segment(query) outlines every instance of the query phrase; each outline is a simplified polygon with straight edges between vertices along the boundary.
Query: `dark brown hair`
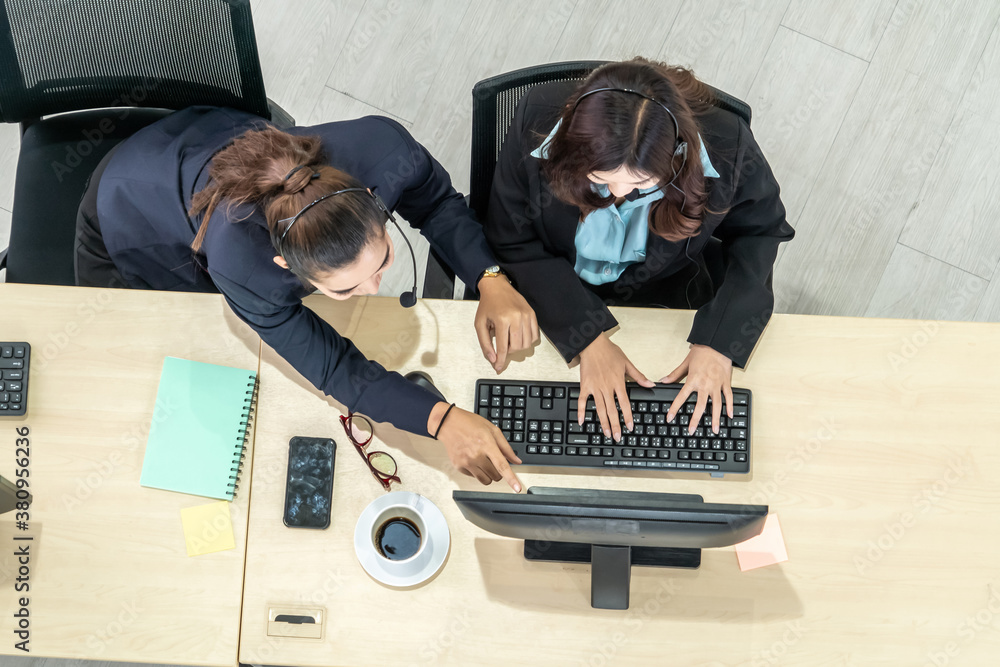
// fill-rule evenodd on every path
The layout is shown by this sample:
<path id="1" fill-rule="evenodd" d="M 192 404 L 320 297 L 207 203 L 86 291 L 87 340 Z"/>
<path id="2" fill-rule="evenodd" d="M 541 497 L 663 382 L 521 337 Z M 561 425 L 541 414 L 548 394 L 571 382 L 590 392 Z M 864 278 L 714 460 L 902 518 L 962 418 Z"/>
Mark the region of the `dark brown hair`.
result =
<path id="1" fill-rule="evenodd" d="M 604 197 L 593 190 L 588 175 L 600 171 L 614 171 L 622 167 L 639 174 L 648 174 L 662 185 L 663 198 L 653 204 L 648 223 L 652 232 L 672 242 L 696 235 L 705 212 L 707 190 L 700 155 L 701 146 L 697 116 L 711 108 L 714 96 L 710 88 L 695 78 L 691 71 L 635 57 L 629 61 L 610 63 L 595 70 L 567 100 L 561 115 L 562 123 L 547 148 L 547 159 L 542 162 L 542 170 L 557 197 L 580 208 L 584 217 L 596 209 L 611 206 L 615 196 Z M 638 95 L 614 92 L 592 94 L 576 103 L 586 93 L 601 88 L 625 88 L 653 98 L 670 109 L 677 121 L 677 129 L 670 116 L 655 102 Z M 673 155 L 677 141 L 687 141 L 687 159 L 682 168 L 682 157 Z M 683 193 L 667 185 L 674 177 L 675 169 L 680 170 L 673 182 Z"/>
<path id="2" fill-rule="evenodd" d="M 331 197 L 311 207 L 289 228 L 291 218 L 316 199 L 341 189 L 365 186 L 352 176 L 325 163 L 320 138 L 293 135 L 271 127 L 245 132 L 213 158 L 207 186 L 193 196 L 190 213 L 192 217 L 203 213 L 204 217 L 191 246 L 196 253 L 203 244 L 210 218 L 220 204 L 225 204 L 228 213 L 236 205 L 251 204 L 261 209 L 266 219 L 273 245 L 300 279 L 313 281 L 327 271 L 340 268 L 353 262 L 369 242 L 379 237 L 386 217 L 366 192 L 351 192 Z M 305 165 L 286 179 L 286 175 L 300 165 Z"/>

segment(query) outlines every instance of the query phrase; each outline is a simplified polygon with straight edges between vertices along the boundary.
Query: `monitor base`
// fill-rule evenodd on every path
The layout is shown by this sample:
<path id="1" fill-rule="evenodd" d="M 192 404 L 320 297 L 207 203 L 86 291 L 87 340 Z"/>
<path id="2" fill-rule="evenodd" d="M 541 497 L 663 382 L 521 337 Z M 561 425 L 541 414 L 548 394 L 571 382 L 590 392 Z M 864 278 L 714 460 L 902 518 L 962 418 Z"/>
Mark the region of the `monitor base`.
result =
<path id="1" fill-rule="evenodd" d="M 629 607 L 631 565 L 693 569 L 700 567 L 701 550 L 696 548 L 637 547 L 529 540 L 525 540 L 524 555 L 527 560 L 582 563 L 592 563 L 591 605 L 595 608 L 624 610 Z"/>

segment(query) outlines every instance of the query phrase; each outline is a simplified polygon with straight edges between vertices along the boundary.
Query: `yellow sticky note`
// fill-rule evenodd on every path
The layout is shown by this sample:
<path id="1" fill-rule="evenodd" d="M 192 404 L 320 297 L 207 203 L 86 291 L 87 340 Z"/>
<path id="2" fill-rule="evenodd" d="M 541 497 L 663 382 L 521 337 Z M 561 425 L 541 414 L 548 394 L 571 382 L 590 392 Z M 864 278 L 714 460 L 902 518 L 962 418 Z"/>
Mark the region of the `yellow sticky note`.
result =
<path id="1" fill-rule="evenodd" d="M 181 516 L 187 552 L 189 557 L 235 548 L 235 543 L 229 505 L 229 501 L 219 501 L 208 504 L 182 509 Z"/>
<path id="2" fill-rule="evenodd" d="M 762 532 L 757 536 L 736 545 L 736 551 L 741 572 L 786 561 L 788 557 L 779 522 L 776 514 L 768 514 Z"/>

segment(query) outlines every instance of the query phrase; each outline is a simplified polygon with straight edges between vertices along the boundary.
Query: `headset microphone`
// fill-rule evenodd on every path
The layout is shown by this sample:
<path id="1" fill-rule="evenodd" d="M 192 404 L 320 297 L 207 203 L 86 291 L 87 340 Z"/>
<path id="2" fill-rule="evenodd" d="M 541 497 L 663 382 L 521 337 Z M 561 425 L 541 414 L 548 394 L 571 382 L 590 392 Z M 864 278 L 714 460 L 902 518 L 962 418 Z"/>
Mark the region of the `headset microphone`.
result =
<path id="1" fill-rule="evenodd" d="M 411 256 L 413 272 L 413 285 L 411 290 L 400 295 L 399 300 L 402 307 L 407 308 L 413 307 L 417 301 L 417 274 L 415 256 L 411 243 L 403 232 L 392 216 L 390 219 L 401 235 L 409 250 Z"/>

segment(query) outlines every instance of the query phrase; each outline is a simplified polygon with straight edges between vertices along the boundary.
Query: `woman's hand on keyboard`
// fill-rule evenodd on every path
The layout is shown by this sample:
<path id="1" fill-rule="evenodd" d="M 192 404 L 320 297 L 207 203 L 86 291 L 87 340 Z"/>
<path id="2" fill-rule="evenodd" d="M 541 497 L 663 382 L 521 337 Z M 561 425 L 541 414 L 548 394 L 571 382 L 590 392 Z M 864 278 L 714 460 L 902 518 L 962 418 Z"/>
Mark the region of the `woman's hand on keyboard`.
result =
<path id="1" fill-rule="evenodd" d="M 659 381 L 663 383 L 676 383 L 686 376 L 687 380 L 672 403 L 667 415 L 667 420 L 672 421 L 687 398 L 693 392 L 697 392 L 697 403 L 689 424 L 689 435 L 695 431 L 706 408 L 708 398 L 712 397 L 712 432 L 718 434 L 722 404 L 724 395 L 728 418 L 733 418 L 733 399 L 731 386 L 732 360 L 708 346 L 691 344 L 689 353 L 682 363 L 669 374 Z"/>
<path id="2" fill-rule="evenodd" d="M 597 415 L 605 437 L 613 437 L 615 441 L 621 441 L 621 426 L 615 401 L 616 396 L 621 407 L 625 425 L 629 431 L 633 428 L 633 419 L 624 377 L 629 376 L 644 387 L 653 387 L 654 383 L 637 370 L 618 346 L 611 342 L 607 335 L 603 333 L 580 353 L 580 395 L 578 405 L 578 423 L 583 424 L 588 397 L 593 396 Z"/>
<path id="3" fill-rule="evenodd" d="M 484 485 L 504 479 L 516 493 L 521 491 L 521 484 L 511 468 L 509 462 L 520 464 L 520 460 L 496 426 L 479 415 L 455 407 L 448 414 L 438 433 L 437 439 L 444 444 L 451 462 L 462 473 L 474 477 Z M 440 403 L 434 408 L 447 407 L 447 403 Z M 434 420 L 434 410 L 430 419 Z"/>

